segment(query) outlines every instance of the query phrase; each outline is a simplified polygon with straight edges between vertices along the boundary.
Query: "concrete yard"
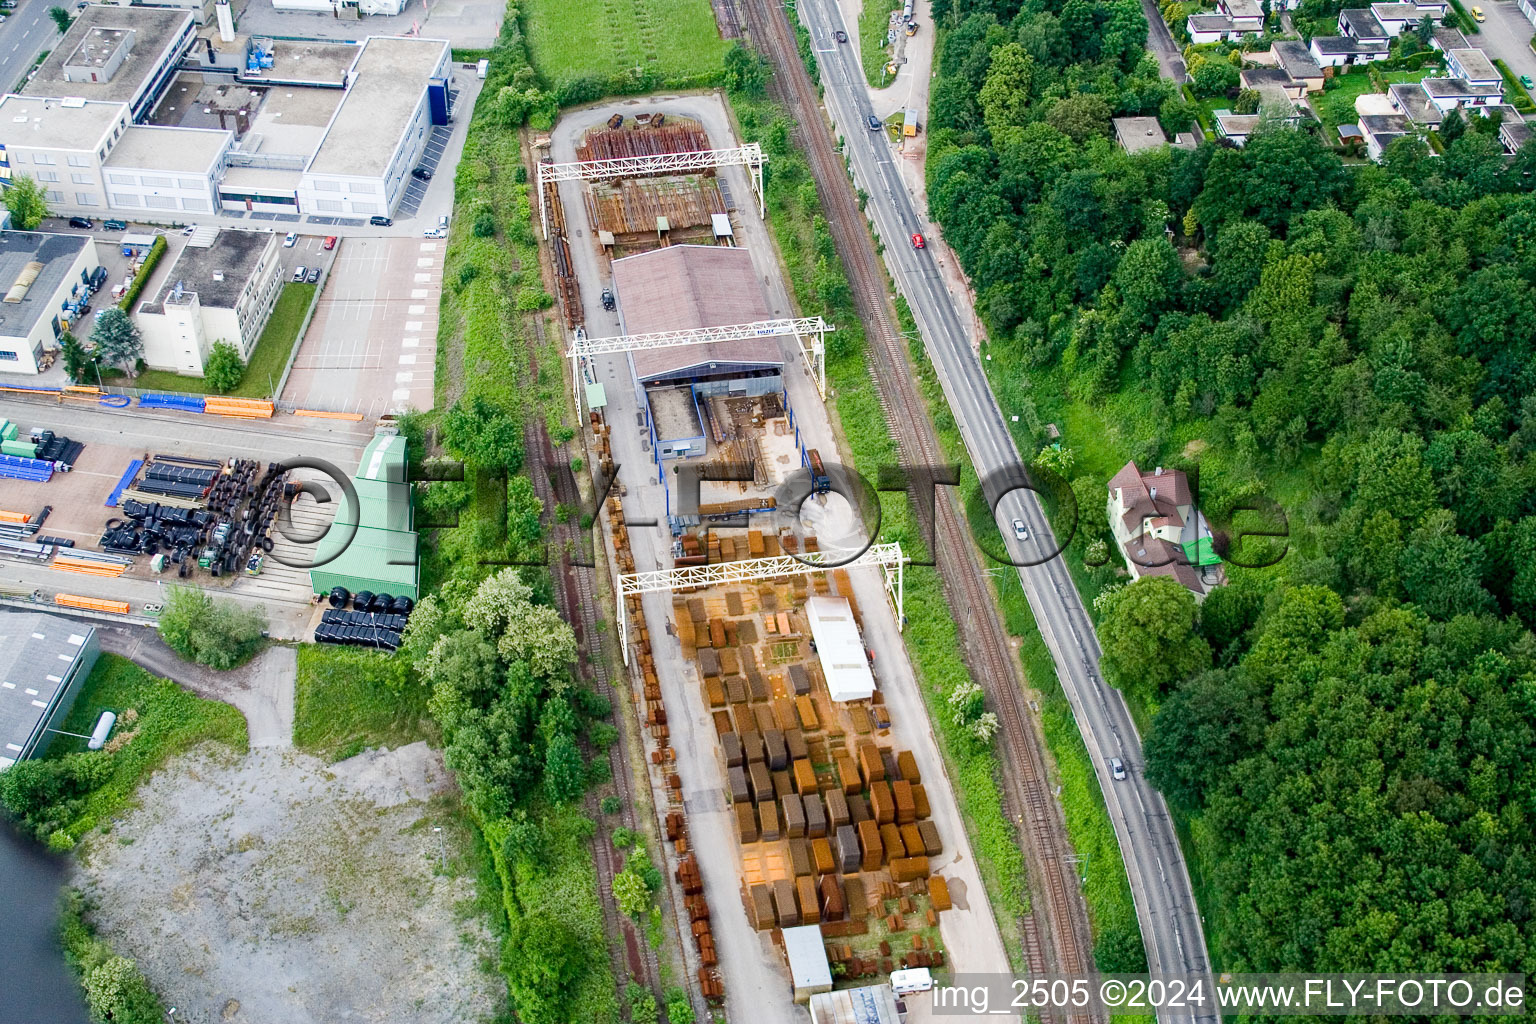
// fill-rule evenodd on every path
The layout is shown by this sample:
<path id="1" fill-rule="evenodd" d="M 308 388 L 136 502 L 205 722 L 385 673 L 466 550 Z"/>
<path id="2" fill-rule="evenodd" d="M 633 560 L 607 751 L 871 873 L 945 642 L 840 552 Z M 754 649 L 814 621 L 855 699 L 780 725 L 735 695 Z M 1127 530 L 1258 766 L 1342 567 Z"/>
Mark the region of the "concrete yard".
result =
<path id="1" fill-rule="evenodd" d="M 743 846 L 737 842 L 734 814 L 724 795 L 727 777 L 719 762 L 716 726 L 704 697 L 693 657 L 685 657 L 676 632 L 671 594 L 653 593 L 642 598 L 661 693 L 665 702 L 692 852 L 696 853 L 710 907 L 728 1019 L 756 1024 L 804 1024 L 808 1012 L 790 1000 L 791 984 L 782 956 L 764 933 L 752 929 L 740 898 Z M 851 589 L 862 611 L 865 644 L 877 651 L 879 687 L 894 724 L 881 743 L 914 752 L 944 849 L 929 867 L 951 883 L 955 907 L 939 916 L 947 971 L 1008 973 L 1010 967 L 926 715 L 926 710 L 877 570 L 863 569 L 850 572 Z M 625 514 L 630 521 L 656 520 L 653 526 L 632 525 L 628 537 L 637 572 L 672 566 L 672 537 L 663 516 L 666 500 L 656 472 L 627 360 L 621 355 L 594 358 L 589 374 L 606 388 L 613 460 L 619 464 Z M 714 148 L 735 146 L 723 106 L 715 96 L 641 97 L 569 113 L 554 127 L 550 154 L 556 162 L 572 161 L 582 134 L 616 114 L 656 111 L 702 123 Z M 603 310 L 599 295 L 612 281 L 607 257 L 596 246 L 579 182 L 560 185 L 573 264 L 580 284 L 587 335 L 598 338 L 620 334 L 619 312 Z M 757 198 L 743 168 L 723 168 L 716 178 L 732 194 L 735 243 L 749 251 L 772 317 L 794 315 L 769 232 L 757 214 Z M 838 449 L 827 415 L 792 337 L 781 344 L 784 387 L 804 444 L 835 462 Z M 659 769 L 651 767 L 653 787 L 663 785 Z"/>
<path id="2" fill-rule="evenodd" d="M 341 241 L 314 315 L 302 341 L 282 398 L 303 408 L 361 413 L 371 419 L 390 411 L 433 408 L 438 310 L 446 239 L 403 238 L 350 238 Z"/>

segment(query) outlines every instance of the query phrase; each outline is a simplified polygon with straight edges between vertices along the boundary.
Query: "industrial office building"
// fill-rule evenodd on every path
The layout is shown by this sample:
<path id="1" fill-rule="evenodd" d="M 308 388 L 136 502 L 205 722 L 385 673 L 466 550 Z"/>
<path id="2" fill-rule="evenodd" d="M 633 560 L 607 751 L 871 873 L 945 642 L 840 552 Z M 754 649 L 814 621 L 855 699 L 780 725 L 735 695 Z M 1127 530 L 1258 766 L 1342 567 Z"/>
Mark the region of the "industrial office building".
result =
<path id="1" fill-rule="evenodd" d="M 214 343 L 221 340 L 233 344 L 247 362 L 271 314 L 283 284 L 278 234 L 263 230 L 221 230 L 207 226 L 193 235 L 165 276 L 161 292 L 133 312 L 144 341 L 143 359 L 151 367 L 202 377 L 205 363 Z"/>
<path id="2" fill-rule="evenodd" d="M 58 350 L 61 333 L 70 326 L 65 306 L 85 288 L 89 277 L 99 266 L 95 244 L 86 236 L 30 232 L 0 231 L 0 355 L 0 373 L 39 373 L 48 353 Z"/>
<path id="3" fill-rule="evenodd" d="M 43 613 L 0 611 L 0 770 L 46 751 L 53 730 L 59 729 L 67 718 L 80 689 L 100 654 L 95 629 L 82 623 Z"/>

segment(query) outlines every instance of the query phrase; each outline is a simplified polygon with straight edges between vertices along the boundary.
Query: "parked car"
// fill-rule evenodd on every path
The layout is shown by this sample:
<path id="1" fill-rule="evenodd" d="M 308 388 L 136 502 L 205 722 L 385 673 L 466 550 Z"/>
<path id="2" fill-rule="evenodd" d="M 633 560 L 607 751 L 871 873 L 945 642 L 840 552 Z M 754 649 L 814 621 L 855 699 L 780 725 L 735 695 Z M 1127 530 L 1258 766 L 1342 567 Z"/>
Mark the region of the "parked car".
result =
<path id="1" fill-rule="evenodd" d="M 911 237 L 911 241 L 914 249 L 925 249 L 926 243 L 924 236 L 920 233 L 914 233 Z"/>
<path id="2" fill-rule="evenodd" d="M 1028 528 L 1022 519 L 1016 518 L 1012 520 L 1012 528 L 1015 538 L 1021 540 L 1027 540 L 1029 536 Z"/>
<path id="3" fill-rule="evenodd" d="M 867 117 L 867 123 L 870 130 L 875 131 L 880 131 L 883 127 L 879 118 L 872 114 Z"/>
<path id="4" fill-rule="evenodd" d="M 187 236 L 190 236 L 195 233 L 197 226 L 193 224 L 188 224 L 183 229 L 182 233 Z"/>
<path id="5" fill-rule="evenodd" d="M 292 278 L 292 283 L 303 283 L 306 279 L 308 271 L 305 266 L 301 265 L 295 268 Z"/>
<path id="6" fill-rule="evenodd" d="M 320 277 L 321 269 L 317 266 L 309 268 L 306 279 L 307 283 L 312 284 L 318 283 Z"/>
<path id="7" fill-rule="evenodd" d="M 844 44 L 848 42 L 848 37 L 845 31 L 841 30 L 836 30 L 835 35 L 836 41 L 841 44 Z"/>
<path id="8" fill-rule="evenodd" d="M 413 168 L 411 173 L 412 177 L 422 181 L 429 181 L 432 177 L 431 171 L 421 167 Z"/>
<path id="9" fill-rule="evenodd" d="M 615 309 L 615 299 L 611 289 L 604 289 L 601 294 L 601 300 L 604 309 L 611 311 Z"/>
<path id="10" fill-rule="evenodd" d="M 370 218 L 369 223 L 373 226 L 390 227 L 393 223 L 391 218 L 383 215 L 375 215 Z"/>
<path id="11" fill-rule="evenodd" d="M 327 251 L 333 250 L 336 246 L 338 240 L 336 236 L 327 236 L 324 241 L 323 245 L 323 249 Z"/>
<path id="12" fill-rule="evenodd" d="M 1472 6 L 1470 11 L 1474 20 L 1479 23 L 1485 22 L 1486 18 L 1483 9 L 1479 6 Z"/>
<path id="13" fill-rule="evenodd" d="M 443 215 L 439 217 L 438 223 L 438 227 L 444 230 L 445 234 L 449 224 L 449 215 Z"/>
<path id="14" fill-rule="evenodd" d="M 1110 758 L 1110 765 L 1112 777 L 1115 781 L 1124 781 L 1127 777 L 1127 773 L 1123 762 L 1118 758 Z"/>
<path id="15" fill-rule="evenodd" d="M 95 225 L 93 221 L 89 218 L 76 216 L 69 219 L 68 223 L 71 227 L 89 230 L 94 229 Z"/>
<path id="16" fill-rule="evenodd" d="M 425 238 L 439 239 L 446 237 L 446 230 L 440 227 L 427 229 L 423 233 Z"/>
<path id="17" fill-rule="evenodd" d="M 1519 79 L 1521 86 L 1528 90 L 1536 88 L 1536 83 L 1530 75 L 1521 75 Z"/>
<path id="18" fill-rule="evenodd" d="M 128 225 L 124 220 L 111 219 L 104 220 L 102 225 L 105 230 L 126 231 Z"/>
<path id="19" fill-rule="evenodd" d="M 283 244 L 284 247 L 293 247 L 296 243 L 299 237 L 298 232 L 289 232 L 285 237 Z"/>

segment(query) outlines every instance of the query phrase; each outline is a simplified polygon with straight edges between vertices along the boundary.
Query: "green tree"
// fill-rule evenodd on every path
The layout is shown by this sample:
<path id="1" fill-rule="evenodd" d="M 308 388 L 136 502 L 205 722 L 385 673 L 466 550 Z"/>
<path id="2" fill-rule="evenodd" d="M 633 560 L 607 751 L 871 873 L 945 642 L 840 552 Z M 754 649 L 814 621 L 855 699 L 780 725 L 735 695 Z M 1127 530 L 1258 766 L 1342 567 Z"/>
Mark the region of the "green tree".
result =
<path id="1" fill-rule="evenodd" d="M 1081 143 L 1093 138 L 1104 138 L 1109 134 L 1112 110 L 1102 97 L 1089 93 L 1080 93 L 1059 100 L 1051 107 L 1046 116 L 1046 122 L 1076 142 Z"/>
<path id="2" fill-rule="evenodd" d="M 92 360 L 78 340 L 71 332 L 66 331 L 60 336 L 61 346 L 61 355 L 66 374 L 73 383 L 80 384 L 85 383 L 87 374 L 92 365 Z"/>
<path id="3" fill-rule="evenodd" d="M 172 587 L 157 623 L 161 637 L 170 647 L 189 659 L 222 670 L 233 668 L 248 659 L 261 646 L 267 626 L 266 614 L 260 607 L 239 605 L 232 601 L 216 601 L 202 590 L 185 587 Z"/>
<path id="4" fill-rule="evenodd" d="M 1018 43 L 1007 43 L 992 50 L 986 77 L 978 96 L 984 122 L 995 137 L 1011 126 L 1023 126 L 1028 120 L 1028 112 L 1031 102 L 1031 87 L 1035 71 L 1035 62 Z"/>
<path id="5" fill-rule="evenodd" d="M 503 468 L 511 475 L 523 467 L 524 449 L 521 427 L 517 421 L 477 394 L 457 401 L 445 414 L 442 424 L 444 445 L 457 456 L 477 465 L 490 468 Z"/>
<path id="6" fill-rule="evenodd" d="M 1144 576 L 1116 594 L 1097 630 L 1104 653 L 1103 664 L 1106 679 L 1117 687 L 1153 700 L 1189 676 L 1210 666 L 1211 652 L 1207 641 L 1198 634 L 1198 607 L 1191 592 L 1169 576 Z"/>
<path id="7" fill-rule="evenodd" d="M 636 921 L 641 920 L 651 907 L 652 899 L 650 890 L 639 874 L 626 869 L 615 875 L 612 884 L 612 895 L 620 911 Z"/>
<path id="8" fill-rule="evenodd" d="M 115 306 L 109 306 L 98 316 L 91 338 L 95 355 L 99 361 L 125 369 L 130 369 L 142 355 L 143 347 L 142 338 L 136 325 L 132 322 L 127 313 Z"/>
<path id="9" fill-rule="evenodd" d="M 221 394 L 226 394 L 238 387 L 244 375 L 245 365 L 234 345 L 224 340 L 219 340 L 214 343 L 204 364 L 204 378 L 215 391 Z"/>
<path id="10" fill-rule="evenodd" d="M 48 9 L 48 14 L 55 24 L 58 30 L 61 34 L 67 32 L 71 22 L 71 18 L 69 13 L 65 8 L 58 6 L 53 6 Z"/>
<path id="11" fill-rule="evenodd" d="M 1139 239 L 1130 245 L 1115 271 L 1112 282 L 1120 295 L 1125 312 L 1134 320 L 1144 326 L 1150 326 L 1176 296 L 1182 272 L 1177 253 L 1166 237 L 1160 235 L 1150 239 Z"/>
<path id="12" fill-rule="evenodd" d="M 1145 742 L 1147 778 L 1173 803 L 1191 814 L 1203 808 L 1206 794 L 1229 766 L 1259 750 L 1268 720 L 1263 692 L 1240 671 L 1216 670 L 1198 673 L 1181 684 L 1159 708 Z"/>
<path id="13" fill-rule="evenodd" d="M 503 973 L 507 977 L 511 999 L 519 1020 L 526 1024 L 564 1024 L 569 1020 L 577 983 L 583 970 L 585 957 L 580 938 L 565 923 L 546 913 L 533 913 L 513 922 L 503 948 Z"/>
<path id="14" fill-rule="evenodd" d="M 1445 508 L 1429 513 L 1421 525 L 1410 533 L 1400 561 L 1403 586 L 1408 598 L 1436 619 L 1448 619 L 1459 614 L 1472 614 L 1492 609 L 1492 598 L 1482 585 L 1486 561 L 1482 545 L 1455 531 L 1455 514 Z"/>
<path id="15" fill-rule="evenodd" d="M 16 175 L 4 190 L 3 201 L 12 218 L 14 226 L 21 230 L 35 230 L 42 221 L 51 215 L 44 190 L 31 175 Z"/>
<path id="16" fill-rule="evenodd" d="M 165 1010 L 132 960 L 121 956 L 113 956 L 87 970 L 81 979 L 93 1019 L 118 1024 L 158 1024 L 165 1019 Z"/>
<path id="17" fill-rule="evenodd" d="M 725 85 L 730 92 L 750 97 L 762 96 L 770 73 L 769 67 L 764 58 L 738 40 L 725 55 L 723 62 L 724 68 L 723 73 Z"/>
<path id="18" fill-rule="evenodd" d="M 679 986 L 672 986 L 667 989 L 665 996 L 666 1013 L 669 1024 L 694 1024 L 696 1018 L 692 1003 L 686 990 Z"/>
<path id="19" fill-rule="evenodd" d="M 551 799 L 557 802 L 565 802 L 577 798 L 585 788 L 586 780 L 583 760 L 573 737 L 568 734 L 561 734 L 554 737 L 547 746 L 544 767 L 545 782 Z"/>

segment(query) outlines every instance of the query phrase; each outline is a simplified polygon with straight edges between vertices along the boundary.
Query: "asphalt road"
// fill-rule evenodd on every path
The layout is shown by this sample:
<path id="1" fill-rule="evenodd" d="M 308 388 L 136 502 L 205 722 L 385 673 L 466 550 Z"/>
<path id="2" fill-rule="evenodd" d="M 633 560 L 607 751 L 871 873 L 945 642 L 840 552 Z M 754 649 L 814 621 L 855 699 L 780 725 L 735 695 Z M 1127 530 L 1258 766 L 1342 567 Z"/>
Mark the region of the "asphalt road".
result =
<path id="1" fill-rule="evenodd" d="M 30 69 L 38 52 L 58 39 L 56 27 L 47 13 L 50 4 L 45 0 L 21 0 L 17 9 L 8 13 L 7 21 L 0 25 L 0 92 L 12 91 Z"/>
<path id="2" fill-rule="evenodd" d="M 1031 491 L 1016 488 L 1003 495 L 996 513 L 1001 521 L 1021 518 L 1029 525 L 1029 540 L 1004 539 L 1015 563 L 1037 562 L 1020 570 L 1021 583 L 1048 644 L 1096 769 L 1126 865 L 1152 973 L 1209 975 L 1210 965 L 1187 870 L 1165 802 L 1144 779 L 1140 739 L 1120 693 L 1105 683 L 1099 670 L 1100 652 L 1091 622 L 1060 558 L 1045 559 L 1057 546 L 1039 503 Z M 819 62 L 828 112 L 844 134 L 855 179 L 870 196 L 868 207 L 884 245 L 887 265 L 910 304 L 976 470 L 982 476 L 1021 471 L 1022 462 L 965 327 L 969 319 L 946 288 L 932 249 L 915 250 L 910 236 L 927 230 L 902 182 L 884 133 L 868 131 L 863 125 L 872 110 L 850 48 L 833 43 L 835 29 L 849 30 L 832 0 L 803 0 L 799 8 L 808 25 Z M 1159 1012 L 1163 1022 L 1216 1019 L 1217 1013 L 1185 1010 Z M 1131 777 L 1118 783 L 1109 777 L 1108 759 L 1119 756 Z"/>

